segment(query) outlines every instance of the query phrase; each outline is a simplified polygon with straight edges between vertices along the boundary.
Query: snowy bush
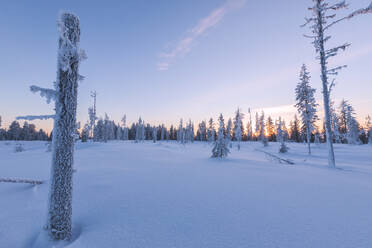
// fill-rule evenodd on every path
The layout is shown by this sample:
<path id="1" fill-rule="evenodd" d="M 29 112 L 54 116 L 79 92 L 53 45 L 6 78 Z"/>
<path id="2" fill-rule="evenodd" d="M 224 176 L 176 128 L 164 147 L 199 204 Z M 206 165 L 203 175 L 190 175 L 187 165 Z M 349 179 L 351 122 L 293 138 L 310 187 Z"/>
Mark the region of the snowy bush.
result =
<path id="1" fill-rule="evenodd" d="M 15 145 L 14 152 L 21 152 L 25 151 L 25 150 L 22 144 L 20 143 L 18 143 Z"/>

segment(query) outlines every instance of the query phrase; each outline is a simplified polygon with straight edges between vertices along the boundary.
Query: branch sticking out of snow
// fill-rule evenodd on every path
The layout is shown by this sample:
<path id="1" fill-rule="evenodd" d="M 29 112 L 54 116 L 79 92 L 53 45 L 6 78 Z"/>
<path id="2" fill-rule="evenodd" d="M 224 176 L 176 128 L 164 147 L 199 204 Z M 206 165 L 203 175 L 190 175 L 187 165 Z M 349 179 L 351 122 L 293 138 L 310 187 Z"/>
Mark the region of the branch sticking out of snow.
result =
<path id="1" fill-rule="evenodd" d="M 17 178 L 0 178 L 0 182 L 17 183 L 26 183 L 36 185 L 42 184 L 43 182 L 44 181 L 36 180 L 29 179 Z"/>
<path id="2" fill-rule="evenodd" d="M 28 115 L 26 116 L 19 116 L 15 118 L 18 120 L 28 120 L 30 121 L 35 120 L 39 120 L 54 119 L 55 117 L 55 115 L 40 115 L 38 116 Z"/>
<path id="3" fill-rule="evenodd" d="M 57 94 L 55 90 L 51 89 L 43 88 L 33 85 L 30 87 L 31 92 L 35 93 L 40 92 L 40 96 L 42 97 L 46 97 L 47 103 L 49 104 L 51 100 L 55 100 Z"/>
<path id="4" fill-rule="evenodd" d="M 257 149 L 256 150 L 256 151 L 263 152 L 270 160 L 280 162 L 278 163 L 284 164 L 282 163 L 287 164 L 293 165 L 295 164 L 292 160 L 280 158 L 279 156 L 272 154 L 268 152 Z"/>

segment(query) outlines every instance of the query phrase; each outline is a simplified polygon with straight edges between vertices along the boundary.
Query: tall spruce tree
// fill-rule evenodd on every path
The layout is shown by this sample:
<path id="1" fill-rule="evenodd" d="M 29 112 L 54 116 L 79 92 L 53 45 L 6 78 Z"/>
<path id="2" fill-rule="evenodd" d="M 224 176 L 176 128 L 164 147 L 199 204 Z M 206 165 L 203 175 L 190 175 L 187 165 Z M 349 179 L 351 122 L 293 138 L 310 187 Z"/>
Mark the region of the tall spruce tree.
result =
<path id="1" fill-rule="evenodd" d="M 316 110 L 317 104 L 316 104 L 314 95 L 315 93 L 315 89 L 311 88 L 310 83 L 310 77 L 305 64 L 303 64 L 301 68 L 300 76 L 300 80 L 296 87 L 295 91 L 296 97 L 296 102 L 295 106 L 297 110 L 301 117 L 303 131 L 304 129 L 306 133 L 306 137 L 308 148 L 308 154 L 311 155 L 311 148 L 310 144 L 311 140 L 311 135 L 314 129 L 314 124 L 318 118 L 317 119 Z"/>

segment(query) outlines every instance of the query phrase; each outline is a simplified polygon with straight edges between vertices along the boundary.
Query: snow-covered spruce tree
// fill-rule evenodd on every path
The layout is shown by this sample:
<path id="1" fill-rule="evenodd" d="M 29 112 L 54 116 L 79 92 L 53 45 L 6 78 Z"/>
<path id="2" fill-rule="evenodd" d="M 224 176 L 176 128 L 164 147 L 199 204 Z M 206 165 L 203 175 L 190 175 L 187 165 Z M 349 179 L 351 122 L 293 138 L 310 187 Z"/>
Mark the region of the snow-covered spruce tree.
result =
<path id="1" fill-rule="evenodd" d="M 372 118 L 368 115 L 366 118 L 365 127 L 367 135 L 368 141 L 367 139 L 368 144 L 372 144 Z"/>
<path id="2" fill-rule="evenodd" d="M 360 143 L 359 136 L 359 125 L 355 117 L 355 113 L 354 109 L 350 103 L 346 100 L 343 99 L 341 102 L 339 109 L 340 109 L 340 125 L 341 135 L 343 136 L 343 140 L 349 144 L 358 144 Z"/>
<path id="3" fill-rule="evenodd" d="M 260 132 L 260 121 L 258 112 L 256 112 L 255 117 L 255 136 L 257 140 L 259 140 Z"/>
<path id="4" fill-rule="evenodd" d="M 243 126 L 242 122 L 243 118 L 243 112 L 242 114 L 240 110 L 239 107 L 235 113 L 234 122 L 234 138 L 237 142 L 238 143 L 237 147 L 239 151 L 240 149 L 240 143 L 242 140 L 243 130 Z"/>
<path id="5" fill-rule="evenodd" d="M 341 143 L 342 139 L 340 132 L 340 127 L 339 125 L 340 121 L 339 121 L 340 119 L 336 111 L 334 106 L 334 102 L 332 101 L 330 101 L 330 110 L 331 124 L 333 136 L 332 136 L 335 143 Z"/>
<path id="6" fill-rule="evenodd" d="M 213 118 L 210 118 L 209 123 L 208 130 L 207 135 L 208 133 L 208 142 L 214 142 L 215 140 L 215 131 Z"/>
<path id="7" fill-rule="evenodd" d="M 206 141 L 207 139 L 207 132 L 206 123 L 207 122 L 203 121 L 199 124 L 199 129 L 200 141 Z"/>
<path id="8" fill-rule="evenodd" d="M 313 39 L 313 44 L 317 53 L 319 54 L 318 59 L 320 60 L 323 100 L 325 119 L 326 139 L 328 150 L 328 165 L 333 168 L 336 166 L 332 139 L 331 119 L 330 112 L 330 95 L 332 88 L 334 85 L 334 79 L 330 84 L 328 76 L 337 75 L 339 70 L 346 66 L 341 66 L 330 69 L 327 67 L 329 59 L 337 55 L 340 50 L 345 50 L 350 44 L 348 43 L 335 47 L 327 49 L 325 46 L 331 37 L 328 32 L 334 25 L 344 20 L 347 20 L 361 14 L 372 13 L 372 3 L 366 8 L 355 11 L 344 17 L 339 19 L 335 19 L 336 17 L 335 11 L 346 8 L 348 6 L 344 0 L 334 4 L 329 4 L 327 0 L 313 0 L 314 4 L 313 6 L 309 8 L 312 14 L 311 18 L 306 18 L 306 23 L 302 26 L 308 26 L 309 24 L 313 35 L 306 36 Z"/>
<path id="9" fill-rule="evenodd" d="M 253 138 L 253 132 L 252 119 L 251 110 L 250 108 L 248 109 L 249 119 L 247 125 L 247 140 L 251 141 Z"/>
<path id="10" fill-rule="evenodd" d="M 288 152 L 288 148 L 285 143 L 285 135 L 283 129 L 283 124 L 284 124 L 280 116 L 279 119 L 277 123 L 277 141 L 281 143 L 280 144 L 279 153 L 284 153 Z"/>
<path id="11" fill-rule="evenodd" d="M 140 116 L 139 119 L 139 120 L 136 126 L 135 143 L 136 141 L 136 143 L 144 140 L 144 125 L 142 120 Z"/>
<path id="12" fill-rule="evenodd" d="M 219 125 L 217 137 L 216 141 L 214 141 L 214 146 L 212 150 L 212 156 L 210 157 L 217 158 L 223 158 L 228 156 L 229 150 L 228 145 L 229 141 L 225 138 L 225 127 L 224 120 L 222 114 L 220 114 L 219 121 Z"/>
<path id="13" fill-rule="evenodd" d="M 153 143 L 156 143 L 157 139 L 157 127 L 153 127 L 152 130 L 152 137 Z"/>
<path id="14" fill-rule="evenodd" d="M 164 125 L 164 124 L 161 125 L 161 130 L 160 139 L 162 142 L 165 138 L 165 130 L 166 132 Z"/>
<path id="15" fill-rule="evenodd" d="M 84 126 L 83 131 L 82 129 L 81 140 L 83 142 L 87 142 L 90 134 L 90 123 L 86 123 Z"/>
<path id="16" fill-rule="evenodd" d="M 266 130 L 267 136 L 270 142 L 271 141 L 276 141 L 275 129 L 273 121 L 271 117 L 270 116 L 267 118 L 266 125 Z"/>
<path id="17" fill-rule="evenodd" d="M 261 115 L 259 119 L 259 139 L 265 147 L 269 145 L 268 144 L 267 138 L 265 134 L 265 115 L 263 111 L 262 111 Z"/>
<path id="18" fill-rule="evenodd" d="M 310 77 L 305 64 L 303 64 L 301 68 L 300 76 L 300 80 L 296 87 L 295 91 L 296 97 L 296 102 L 295 106 L 302 119 L 302 126 L 306 133 L 306 137 L 308 149 L 308 154 L 311 155 L 311 148 L 310 144 L 311 140 L 311 134 L 314 129 L 314 124 L 318 118 L 317 119 L 316 111 L 317 103 L 316 105 L 314 94 L 316 89 L 311 88 L 310 83 Z"/>
<path id="19" fill-rule="evenodd" d="M 229 143 L 230 148 L 232 148 L 232 141 L 231 143 L 232 139 L 232 122 L 231 118 L 229 118 L 226 129 L 226 138 Z"/>
<path id="20" fill-rule="evenodd" d="M 56 113 L 54 123 L 53 134 L 51 179 L 48 209 L 47 229 L 53 239 L 61 240 L 70 239 L 72 234 L 72 183 L 73 167 L 74 139 L 73 134 L 75 130 L 76 120 L 77 95 L 78 81 L 81 77 L 78 72 L 80 61 L 86 56 L 79 47 L 80 35 L 80 22 L 78 17 L 70 13 L 61 13 L 58 23 L 60 36 L 59 37 L 58 65 L 55 97 Z"/>

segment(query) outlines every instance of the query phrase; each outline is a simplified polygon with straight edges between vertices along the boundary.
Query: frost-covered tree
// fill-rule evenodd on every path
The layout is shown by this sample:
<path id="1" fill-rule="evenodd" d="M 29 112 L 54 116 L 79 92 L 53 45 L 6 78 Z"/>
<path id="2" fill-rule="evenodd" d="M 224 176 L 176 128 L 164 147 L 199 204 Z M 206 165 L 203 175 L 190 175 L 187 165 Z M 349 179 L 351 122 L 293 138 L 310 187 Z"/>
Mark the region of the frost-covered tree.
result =
<path id="1" fill-rule="evenodd" d="M 100 142 L 104 140 L 104 122 L 102 118 L 100 118 L 97 122 L 94 128 L 93 135 L 94 141 L 100 141 Z"/>
<path id="2" fill-rule="evenodd" d="M 214 146 L 212 150 L 212 157 L 215 158 L 222 158 L 227 157 L 229 152 L 228 143 L 229 143 L 227 139 L 225 137 L 225 126 L 223 116 L 224 115 L 220 114 L 219 121 L 219 126 L 218 131 L 217 138 L 214 142 Z"/>
<path id="3" fill-rule="evenodd" d="M 183 126 L 183 120 L 181 117 L 179 125 L 177 132 L 177 141 L 182 144 L 186 143 L 185 142 L 185 130 Z"/>
<path id="4" fill-rule="evenodd" d="M 89 127 L 90 135 L 92 138 L 94 134 L 94 130 L 95 124 L 97 119 L 96 114 L 93 108 L 91 106 L 89 109 L 88 107 L 89 123 Z"/>
<path id="5" fill-rule="evenodd" d="M 236 142 L 237 140 L 237 147 L 239 151 L 240 149 L 240 143 L 242 140 L 243 130 L 243 126 L 242 122 L 243 118 L 243 112 L 242 114 L 240 110 L 239 107 L 235 113 L 234 122 L 234 138 Z"/>
<path id="6" fill-rule="evenodd" d="M 314 124 L 318 118 L 317 117 L 316 110 L 317 104 L 316 104 L 314 95 L 315 93 L 315 89 L 311 88 L 310 83 L 310 76 L 304 63 L 301 68 L 300 76 L 300 80 L 296 87 L 295 91 L 296 97 L 296 102 L 295 106 L 297 110 L 301 117 L 303 130 L 305 130 L 308 149 L 308 154 L 311 155 L 311 148 L 310 144 L 311 140 L 311 135 L 314 129 Z"/>
<path id="7" fill-rule="evenodd" d="M 284 124 L 280 116 L 277 122 L 277 140 L 280 144 L 279 153 L 284 153 L 288 152 L 288 148 L 285 143 L 285 134 L 283 130 L 283 124 Z"/>
<path id="8" fill-rule="evenodd" d="M 350 103 L 346 100 L 343 99 L 341 102 L 340 107 L 339 106 L 340 112 L 341 132 L 344 137 L 344 140 L 349 144 L 358 144 L 360 143 L 359 136 L 359 125 L 355 117 L 355 113 L 354 109 Z"/>
<path id="9" fill-rule="evenodd" d="M 299 142 L 301 141 L 300 126 L 300 124 L 297 116 L 295 113 L 294 119 L 290 124 L 290 139 L 295 142 Z"/>
<path id="10" fill-rule="evenodd" d="M 214 142 L 215 140 L 215 131 L 213 118 L 210 118 L 209 123 L 208 130 L 207 135 L 208 133 L 208 142 Z"/>
<path id="11" fill-rule="evenodd" d="M 230 148 L 232 148 L 232 124 L 233 126 L 231 118 L 229 118 L 226 129 L 226 138 L 229 144 Z"/>
<path id="12" fill-rule="evenodd" d="M 161 125 L 161 129 L 160 140 L 162 140 L 162 142 L 165 138 L 165 134 L 166 130 L 163 124 Z"/>
<path id="13" fill-rule="evenodd" d="M 334 102 L 332 100 L 330 103 L 330 108 L 331 124 L 333 136 L 333 141 L 334 139 L 335 143 L 341 143 L 342 141 L 342 139 L 340 131 L 340 119 L 336 111 L 334 106 Z"/>
<path id="14" fill-rule="evenodd" d="M 329 76 L 333 76 L 337 75 L 339 70 L 345 67 L 344 65 L 329 69 L 328 67 L 329 59 L 337 55 L 340 50 L 344 50 L 351 45 L 347 43 L 331 48 L 326 49 L 326 43 L 330 40 L 331 36 L 327 33 L 334 25 L 344 20 L 347 20 L 361 14 L 372 13 L 372 2 L 366 9 L 360 9 L 349 14 L 342 18 L 336 19 L 335 11 L 349 7 L 344 0 L 333 4 L 331 4 L 326 0 L 313 0 L 314 5 L 309 8 L 312 14 L 310 18 L 306 18 L 306 22 L 303 26 L 310 26 L 312 34 L 306 37 L 313 39 L 313 45 L 320 61 L 323 99 L 325 118 L 326 139 L 328 150 L 328 165 L 333 168 L 336 166 L 332 139 L 331 119 L 330 112 L 330 95 L 332 88 L 334 85 L 334 80 L 329 83 Z"/>
<path id="15" fill-rule="evenodd" d="M 259 139 L 265 147 L 269 145 L 268 144 L 267 138 L 265 134 L 265 115 L 263 110 L 259 119 Z"/>
<path id="16" fill-rule="evenodd" d="M 83 142 L 87 142 L 90 134 L 89 135 L 90 131 L 90 123 L 86 123 L 83 128 L 81 135 L 81 141 Z"/>
<path id="17" fill-rule="evenodd" d="M 121 139 L 124 140 L 128 140 L 129 138 L 129 130 L 126 124 L 126 116 L 125 113 L 121 120 L 122 124 L 122 134 Z"/>
<path id="18" fill-rule="evenodd" d="M 258 112 L 256 112 L 255 117 L 255 135 L 258 140 L 259 140 L 260 132 L 260 120 Z"/>
<path id="19" fill-rule="evenodd" d="M 368 115 L 366 118 L 365 127 L 368 139 L 368 144 L 372 144 L 372 118 Z"/>
<path id="20" fill-rule="evenodd" d="M 253 126 L 252 121 L 251 110 L 250 108 L 248 109 L 249 119 L 247 125 L 247 140 L 252 140 L 253 138 L 253 128 L 252 124 Z"/>
<path id="21" fill-rule="evenodd" d="M 145 126 L 143 121 L 140 116 L 137 124 L 136 127 L 136 132 L 135 141 L 138 142 L 143 142 L 145 139 Z"/>
<path id="22" fill-rule="evenodd" d="M 78 80 L 82 78 L 79 74 L 79 65 L 81 60 L 85 58 L 84 52 L 79 48 L 80 36 L 80 22 L 78 17 L 70 13 L 62 13 L 58 21 L 59 31 L 59 40 L 58 63 L 55 97 L 56 112 L 53 131 L 52 159 L 51 184 L 49 198 L 47 228 L 52 238 L 59 240 L 70 239 L 72 234 L 72 181 L 73 169 L 74 139 L 73 134 L 75 130 L 76 122 L 77 92 L 78 84 Z"/>
<path id="23" fill-rule="evenodd" d="M 274 141 L 276 140 L 275 129 L 273 121 L 271 117 L 270 116 L 267 118 L 266 125 L 266 130 L 267 136 L 269 139 L 269 141 Z"/>
<path id="24" fill-rule="evenodd" d="M 200 141 L 206 141 L 207 139 L 207 130 L 206 123 L 207 122 L 203 121 L 199 124 L 198 133 L 199 131 L 199 137 Z"/>
<path id="25" fill-rule="evenodd" d="M 152 137 L 153 143 L 156 143 L 157 139 L 157 131 L 158 131 L 157 127 L 153 127 L 152 130 Z"/>

